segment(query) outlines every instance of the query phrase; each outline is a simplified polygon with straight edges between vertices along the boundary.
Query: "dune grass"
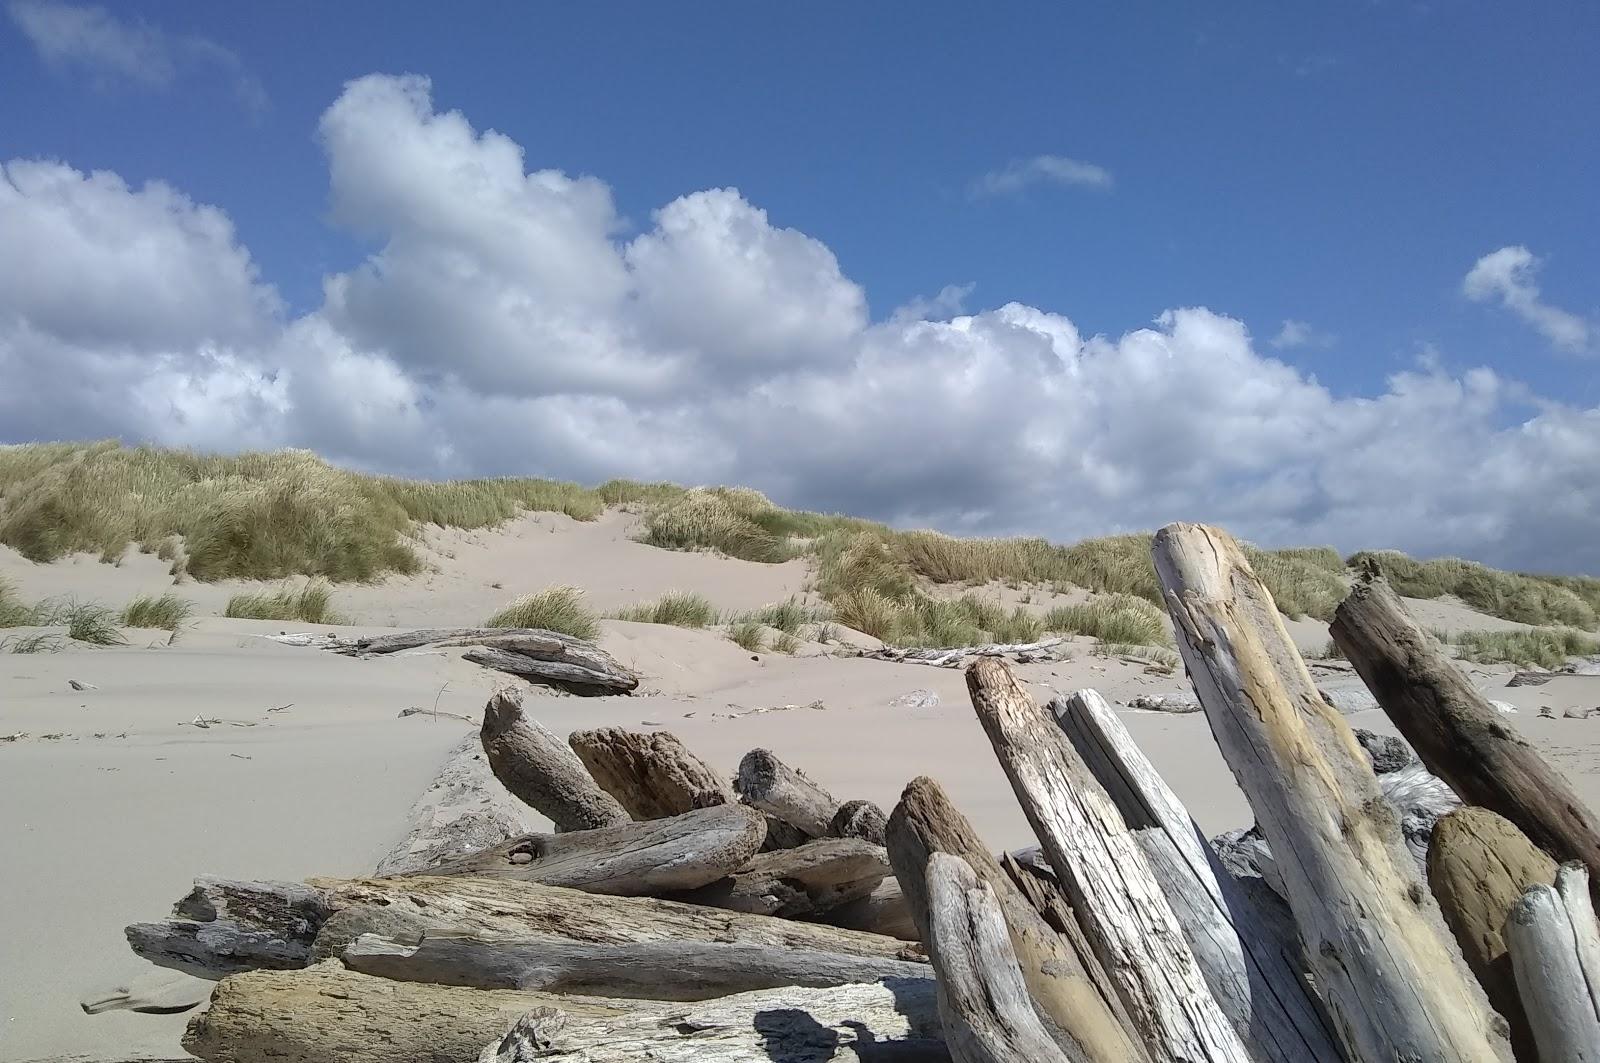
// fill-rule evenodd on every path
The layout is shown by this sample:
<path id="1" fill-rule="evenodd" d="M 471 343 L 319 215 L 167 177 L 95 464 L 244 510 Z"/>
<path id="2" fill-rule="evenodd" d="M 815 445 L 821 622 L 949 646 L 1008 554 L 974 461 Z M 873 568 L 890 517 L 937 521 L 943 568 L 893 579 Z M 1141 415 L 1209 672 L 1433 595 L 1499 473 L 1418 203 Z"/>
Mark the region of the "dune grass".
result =
<path id="1" fill-rule="evenodd" d="M 831 610 L 806 605 L 792 597 L 783 602 L 771 604 L 746 614 L 742 619 L 751 619 L 790 636 L 797 636 L 802 628 L 808 624 L 824 622 L 832 616 Z"/>
<path id="2" fill-rule="evenodd" d="M 599 617 L 584 604 L 582 592 L 574 587 L 561 586 L 519 596 L 485 622 L 486 627 L 523 628 L 536 628 L 554 631 L 587 640 L 594 640 L 600 633 Z"/>
<path id="3" fill-rule="evenodd" d="M 1054 607 L 1044 616 L 1043 627 L 1051 633 L 1092 637 L 1107 643 L 1170 648 L 1172 642 L 1164 623 L 1164 615 L 1160 608 L 1146 600 L 1129 594 L 1112 593 L 1081 604 Z"/>
<path id="4" fill-rule="evenodd" d="M 193 603 L 169 592 L 158 596 L 145 595 L 134 599 L 125 606 L 121 614 L 121 622 L 124 626 L 139 628 L 158 628 L 176 632 L 179 627 L 193 612 Z"/>
<path id="5" fill-rule="evenodd" d="M 765 648 L 766 627 L 758 621 L 750 619 L 742 619 L 728 626 L 727 637 L 748 652 L 759 653 Z"/>
<path id="6" fill-rule="evenodd" d="M 118 612 L 98 603 L 82 601 L 74 598 L 48 599 L 35 606 L 31 623 L 38 626 L 66 628 L 67 637 L 73 640 L 94 645 L 121 645 L 127 642 L 120 629 Z"/>
<path id="7" fill-rule="evenodd" d="M 225 617 L 327 624 L 344 623 L 344 618 L 333 610 L 331 589 L 325 580 L 313 579 L 297 588 L 286 582 L 275 590 L 243 593 L 231 596 L 224 612 Z"/>
<path id="8" fill-rule="evenodd" d="M 672 591 L 653 601 L 642 603 L 619 610 L 611 615 L 616 619 L 635 622 L 671 625 L 688 628 L 703 628 L 718 622 L 719 616 L 718 610 L 703 596 L 695 593 Z"/>
<path id="9" fill-rule="evenodd" d="M 42 632 L 24 635 L 18 634 L 0 638 L 0 652 L 16 654 L 33 654 L 59 651 L 65 644 L 60 635 L 52 632 Z"/>
<path id="10" fill-rule="evenodd" d="M 1525 630 L 1467 631 L 1447 636 L 1454 643 L 1463 659 L 1480 663 L 1503 663 L 1552 669 L 1564 664 L 1569 657 L 1600 654 L 1600 639 L 1570 628 L 1558 627 L 1539 627 Z"/>
<path id="11" fill-rule="evenodd" d="M 1477 611 L 1501 618 L 1538 626 L 1563 626 L 1592 630 L 1600 625 L 1600 578 L 1546 576 L 1497 570 L 1481 564 L 1454 558 L 1417 560 L 1395 550 L 1359 551 L 1347 560 L 1352 568 L 1372 567 L 1383 573 L 1399 595 L 1428 599 L 1452 594 Z"/>
<path id="12" fill-rule="evenodd" d="M 14 586 L 4 579 L 0 579 L 0 628 L 20 627 L 34 625 L 36 613 L 35 607 L 23 601 L 16 591 Z"/>

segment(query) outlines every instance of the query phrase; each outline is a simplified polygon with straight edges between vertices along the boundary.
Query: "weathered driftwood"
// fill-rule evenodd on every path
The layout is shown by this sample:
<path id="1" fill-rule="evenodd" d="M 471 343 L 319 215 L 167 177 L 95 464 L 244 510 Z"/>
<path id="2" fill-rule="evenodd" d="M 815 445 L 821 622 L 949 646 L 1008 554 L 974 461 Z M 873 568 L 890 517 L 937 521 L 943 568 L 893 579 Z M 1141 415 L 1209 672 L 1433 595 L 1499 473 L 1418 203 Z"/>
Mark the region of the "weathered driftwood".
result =
<path id="1" fill-rule="evenodd" d="M 594 1002 L 530 992 L 494 991 L 387 980 L 349 971 L 335 960 L 303 970 L 243 973 L 226 978 L 215 988 L 209 1008 L 191 1020 L 182 1043 L 189 1052 L 212 1063 L 475 1063 L 483 1045 L 531 1009 L 548 1005 L 613 1021 L 633 1010 L 638 1002 Z"/>
<path id="2" fill-rule="evenodd" d="M 920 941 L 920 935 L 897 878 L 891 876 L 884 879 L 869 894 L 836 906 L 819 918 L 830 925 L 885 935 L 908 941 Z"/>
<path id="3" fill-rule="evenodd" d="M 1082 690 L 1051 702 L 1049 708 L 1082 760 L 1117 808 L 1173 910 L 1213 995 L 1257 1060 L 1284 1063 L 1339 1060 L 1343 1057 L 1326 1017 L 1293 961 L 1301 949 L 1297 937 L 1283 935 L 1280 923 L 1263 917 L 1207 844 L 1186 809 L 1145 756 L 1110 706 L 1095 690 Z"/>
<path id="4" fill-rule="evenodd" d="M 645 898 L 621 898 L 500 879 L 465 876 L 314 880 L 313 884 L 235 881 L 203 876 L 175 908 L 176 919 L 135 925 L 127 931 L 133 950 L 151 962 L 213 979 L 243 970 L 295 968 L 335 954 L 363 932 L 419 936 L 424 930 L 539 935 L 598 944 L 622 944 L 663 940 L 736 942 L 869 956 L 916 958 L 903 941 L 877 934 Z"/>
<path id="5" fill-rule="evenodd" d="M 599 788 L 573 750 L 542 725 L 524 714 L 521 693 L 511 688 L 498 691 L 487 702 L 480 734 L 482 745 L 495 775 L 512 794 L 550 819 L 558 830 L 585 830 L 629 822 L 630 817 L 612 796 Z"/>
<path id="6" fill-rule="evenodd" d="M 1499 1061 L 1509 1056 L 1504 1030 L 1463 962 L 1401 839 L 1394 809 L 1380 797 L 1377 779 L 1343 717 L 1323 700 L 1287 633 L 1269 593 L 1252 572 L 1239 546 L 1225 531 L 1180 523 L 1158 531 L 1152 550 L 1182 654 L 1214 735 L 1249 802 L 1274 857 L 1320 993 L 1352 1058 Z"/>
<path id="7" fill-rule="evenodd" d="M 1575 922 L 1557 888 L 1538 883 L 1529 887 L 1510 911 L 1505 927 L 1505 935 L 1520 995 L 1541 1061 L 1582 1061 L 1600 1059 L 1600 1022 L 1577 948 Z"/>
<path id="8" fill-rule="evenodd" d="M 859 838 L 880 846 L 884 845 L 887 816 L 880 807 L 869 801 L 857 799 L 845 802 L 836 810 L 830 823 L 830 832 L 834 837 L 849 838 Z"/>
<path id="9" fill-rule="evenodd" d="M 578 694 L 599 695 L 628 693 L 637 687 L 638 679 L 630 673 L 619 674 L 563 660 L 547 660 L 508 650 L 474 645 L 462 655 L 463 659 L 502 672 L 551 684 Z"/>
<path id="10" fill-rule="evenodd" d="M 1006 644 L 992 644 L 954 648 L 901 648 L 885 646 L 864 655 L 869 658 L 897 663 L 923 664 L 939 667 L 958 667 L 971 657 L 1010 657 L 1020 663 L 1053 659 L 1058 650 L 1067 640 L 1060 637 L 1052 637 L 1030 643 Z"/>
<path id="11" fill-rule="evenodd" d="M 786 822 L 813 838 L 825 837 L 829 834 L 833 817 L 840 804 L 838 800 L 803 774 L 791 768 L 766 749 L 754 749 L 742 758 L 734 786 L 745 802 Z"/>
<path id="12" fill-rule="evenodd" d="M 1041 853 L 1035 848 L 1030 855 L 1038 860 L 1024 859 L 1015 852 L 1002 853 L 999 859 L 1000 867 L 1033 907 L 1056 932 L 1069 935 L 1081 932 L 1053 871 Z"/>
<path id="13" fill-rule="evenodd" d="M 1126 1014 L 1113 987 L 1084 941 L 1070 912 L 1066 911 L 1067 926 L 1053 928 L 1006 875 L 972 827 L 933 779 L 920 777 L 910 782 L 888 820 L 888 853 L 897 878 L 923 941 L 927 940 L 929 921 L 925 873 L 930 856 L 940 851 L 961 857 L 994 891 L 1009 928 L 1012 943 L 1031 996 L 1060 1034 L 1070 1052 L 1091 1063 L 1135 1063 L 1148 1059 L 1141 1042 L 1131 1036 Z"/>
<path id="14" fill-rule="evenodd" d="M 1555 883 L 1557 864 L 1508 821 L 1490 810 L 1470 805 L 1442 817 L 1435 826 L 1427 857 L 1428 883 L 1472 973 L 1484 988 L 1492 1007 L 1509 1022 L 1514 1054 L 1525 1063 L 1536 1063 L 1537 1053 L 1517 988 L 1503 932 L 1508 913 L 1530 885 Z"/>
<path id="15" fill-rule="evenodd" d="M 1387 582 L 1378 577 L 1360 581 L 1336 612 L 1330 633 L 1431 772 L 1446 781 L 1467 803 L 1490 808 L 1517 826 L 1533 843 L 1561 861 L 1579 859 L 1600 875 L 1600 822 L 1562 774 L 1537 753 L 1454 665 L 1437 642 L 1413 621 Z"/>
<path id="16" fill-rule="evenodd" d="M 732 802 L 736 799 L 728 783 L 670 732 L 636 733 L 616 726 L 573 732 L 567 741 L 599 787 L 611 795 L 634 820 L 650 820 L 681 814 L 701 807 Z"/>
<path id="17" fill-rule="evenodd" d="M 344 964 L 360 972 L 400 980 L 493 989 L 528 989 L 564 994 L 659 1000 L 698 1000 L 790 985 L 816 988 L 885 979 L 928 977 L 928 965 L 903 960 L 744 944 L 666 941 L 617 945 L 596 945 L 544 938 L 433 933 L 413 945 L 365 934 L 342 950 Z"/>
<path id="18" fill-rule="evenodd" d="M 112 988 L 90 992 L 80 998 L 80 1009 L 89 1016 L 116 1010 L 125 1010 L 145 1014 L 176 1014 L 197 1007 L 208 999 L 213 986 L 210 980 L 201 980 L 176 971 L 153 968 Z"/>
<path id="19" fill-rule="evenodd" d="M 846 902 L 868 896 L 890 873 L 884 849 L 856 838 L 823 838 L 795 848 L 755 854 L 726 876 L 696 889 L 676 894 L 676 899 L 743 912 L 791 918 L 819 916 Z M 741 805 L 724 806 L 760 823 L 759 815 Z"/>
<path id="20" fill-rule="evenodd" d="M 1135 1027 L 1157 1059 L 1244 1061 L 1249 1057 L 1237 1033 L 1211 992 L 1174 913 L 1115 806 L 1062 733 L 1002 661 L 982 657 L 968 667 L 967 682 L 976 713 L 1043 849 L 1069 896 L 1084 932 L 1126 1005 Z"/>
<path id="21" fill-rule="evenodd" d="M 1038 1018 L 1008 935 L 1007 924 L 993 890 L 960 857 L 937 851 L 930 856 L 924 879 L 928 896 L 929 952 L 939 980 L 939 1007 L 951 1056 L 961 1063 L 1069 1063 L 1065 1055 Z"/>
<path id="22" fill-rule="evenodd" d="M 760 814 L 739 804 L 711 806 L 668 818 L 555 834 L 525 834 L 482 852 L 434 867 L 429 874 L 493 876 L 622 896 L 651 896 L 703 887 L 741 868 L 761 848 L 766 826 Z"/>
<path id="23" fill-rule="evenodd" d="M 640 1063 L 854 1063 L 949 1063 L 931 979 L 818 989 L 788 988 L 741 994 L 693 1004 L 654 1005 L 619 1016 L 588 1016 L 550 1009 L 533 1010 L 485 1048 L 477 1063 Z"/>
<path id="24" fill-rule="evenodd" d="M 532 831 L 534 825 L 525 805 L 511 797 L 493 775 L 477 735 L 467 734 L 450 753 L 430 786 L 413 804 L 408 814 L 408 831 L 377 864 L 375 871 L 379 876 L 421 872 L 440 863 L 502 843 L 505 839 Z"/>
<path id="25" fill-rule="evenodd" d="M 1600 1018 L 1600 927 L 1597 923 L 1587 867 L 1580 862 L 1574 861 L 1562 865 L 1558 871 L 1555 886 L 1564 905 L 1573 928 L 1575 950 L 1585 976 L 1584 980 L 1596 1015 Z"/>

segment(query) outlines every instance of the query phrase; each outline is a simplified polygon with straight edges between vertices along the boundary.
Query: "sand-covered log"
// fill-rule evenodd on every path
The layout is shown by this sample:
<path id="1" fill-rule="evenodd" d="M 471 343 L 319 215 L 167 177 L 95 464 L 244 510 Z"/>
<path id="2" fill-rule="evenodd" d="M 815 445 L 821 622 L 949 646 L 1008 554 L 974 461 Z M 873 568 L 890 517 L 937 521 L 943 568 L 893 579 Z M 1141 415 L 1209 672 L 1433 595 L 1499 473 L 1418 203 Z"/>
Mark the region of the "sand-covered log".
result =
<path id="1" fill-rule="evenodd" d="M 587 830 L 629 822 L 630 818 L 617 800 L 598 787 L 572 749 L 537 721 L 525 716 L 520 691 L 505 689 L 496 692 L 487 703 L 479 737 L 494 774 L 513 795 L 544 815 L 561 831 Z"/>
<path id="2" fill-rule="evenodd" d="M 503 843 L 506 839 L 532 831 L 534 824 L 526 806 L 512 798 L 490 770 L 479 736 L 468 734 L 451 752 L 428 789 L 418 798 L 408 813 L 408 831 L 377 864 L 375 871 L 380 876 L 416 873 L 477 851 Z"/>
<path id="3" fill-rule="evenodd" d="M 1351 1057 L 1363 1060 L 1420 1059 L 1478 1063 L 1510 1057 L 1504 1030 L 1464 962 L 1400 835 L 1399 824 L 1346 720 L 1319 694 L 1269 595 L 1228 533 L 1201 525 L 1175 524 L 1158 531 L 1153 546 L 1156 567 L 1183 656 L 1215 738 L 1242 789 L 1273 854 L 1318 988 Z"/>
<path id="4" fill-rule="evenodd" d="M 611 795 L 636 820 L 650 820 L 673 816 L 711 805 L 734 802 L 735 797 L 728 783 L 670 732 L 634 732 L 616 726 L 573 732 L 567 741 L 599 787 Z"/>

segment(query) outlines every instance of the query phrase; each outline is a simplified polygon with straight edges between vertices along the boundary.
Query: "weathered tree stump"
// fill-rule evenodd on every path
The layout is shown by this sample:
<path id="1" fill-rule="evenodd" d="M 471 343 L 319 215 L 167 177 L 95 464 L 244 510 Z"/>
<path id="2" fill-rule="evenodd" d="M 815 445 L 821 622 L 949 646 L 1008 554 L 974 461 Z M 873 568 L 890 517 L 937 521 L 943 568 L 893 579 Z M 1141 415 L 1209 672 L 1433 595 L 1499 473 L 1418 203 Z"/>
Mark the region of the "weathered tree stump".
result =
<path id="1" fill-rule="evenodd" d="M 571 733 L 568 742 L 599 787 L 611 795 L 636 820 L 651 820 L 682 814 L 704 806 L 734 802 L 735 797 L 728 783 L 669 732 L 635 733 L 616 726 Z"/>
<path id="2" fill-rule="evenodd" d="M 786 765 L 769 750 L 757 749 L 748 753 L 741 761 L 734 786 L 745 802 L 788 823 L 814 838 L 826 837 L 830 832 L 833 817 L 840 804 L 833 796 L 804 775 Z"/>

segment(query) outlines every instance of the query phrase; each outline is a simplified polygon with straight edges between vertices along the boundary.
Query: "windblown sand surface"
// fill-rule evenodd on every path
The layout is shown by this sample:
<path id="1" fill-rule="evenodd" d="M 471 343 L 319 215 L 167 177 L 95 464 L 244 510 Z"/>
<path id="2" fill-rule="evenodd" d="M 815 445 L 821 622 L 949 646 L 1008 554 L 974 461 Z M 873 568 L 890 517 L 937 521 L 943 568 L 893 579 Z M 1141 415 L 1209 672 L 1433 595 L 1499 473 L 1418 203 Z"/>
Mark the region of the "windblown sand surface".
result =
<path id="1" fill-rule="evenodd" d="M 240 585 L 185 584 L 175 589 L 197 604 L 197 615 L 174 640 L 164 631 L 130 631 L 128 646 L 0 657 L 0 736 L 20 735 L 0 747 L 0 1059 L 173 1057 L 187 1015 L 81 1014 L 79 999 L 151 973 L 122 942 L 125 923 L 163 917 L 197 872 L 279 879 L 368 871 L 401 831 L 406 810 L 469 725 L 453 718 L 397 715 L 407 707 L 437 708 L 475 718 L 501 677 L 460 660 L 458 651 L 425 651 L 366 661 L 279 645 L 261 636 L 285 630 L 329 630 L 217 616 Z M 746 750 L 767 746 L 843 798 L 865 797 L 891 808 L 902 786 L 918 773 L 937 776 L 995 849 L 1031 844 L 1031 835 L 969 707 L 960 671 L 831 656 L 812 643 L 796 656 L 747 653 L 717 632 L 606 621 L 603 645 L 645 676 L 642 697 L 585 699 L 533 690 L 527 709 L 558 733 L 605 724 L 671 729 L 711 763 L 730 773 Z M 366 630 L 475 624 L 518 593 L 561 582 L 581 586 L 599 610 L 637 602 L 671 589 L 696 590 L 724 609 L 748 609 L 803 593 L 807 572 L 802 562 L 773 566 L 657 550 L 628 540 L 630 517 L 615 513 L 591 525 L 549 515 L 530 516 L 494 532 L 435 534 L 429 549 L 436 572 L 373 586 L 337 588 L 335 606 Z M 1208 833 L 1246 824 L 1252 819 L 1200 716 L 1124 711 L 1133 734 Z M 1565 709 L 1600 706 L 1600 677 L 1563 677 L 1545 685 L 1504 689 L 1509 668 L 1469 666 L 1480 687 L 1524 710 L 1512 719 L 1596 802 L 1600 795 L 1600 720 L 1559 719 Z M 0 573 L 30 598 L 70 595 L 119 607 L 135 595 L 173 589 L 164 562 L 134 554 L 116 568 L 86 557 L 40 567 L 0 548 Z M 1151 675 L 1137 662 L 1093 656 L 1087 641 L 1073 660 L 1018 669 L 1041 697 L 1091 685 L 1119 704 L 1139 693 L 1188 693 L 1182 676 Z M 1415 605 L 1423 623 L 1455 630 L 1511 626 L 1442 601 Z M 1328 633 L 1315 621 L 1290 625 L 1302 647 L 1321 648 Z M 1336 665 L 1317 674 L 1326 687 L 1359 684 Z M 1381 711 L 1352 716 L 1356 726 L 1390 730 Z M 1537 719 L 1539 706 L 1550 706 L 1558 720 Z"/>

